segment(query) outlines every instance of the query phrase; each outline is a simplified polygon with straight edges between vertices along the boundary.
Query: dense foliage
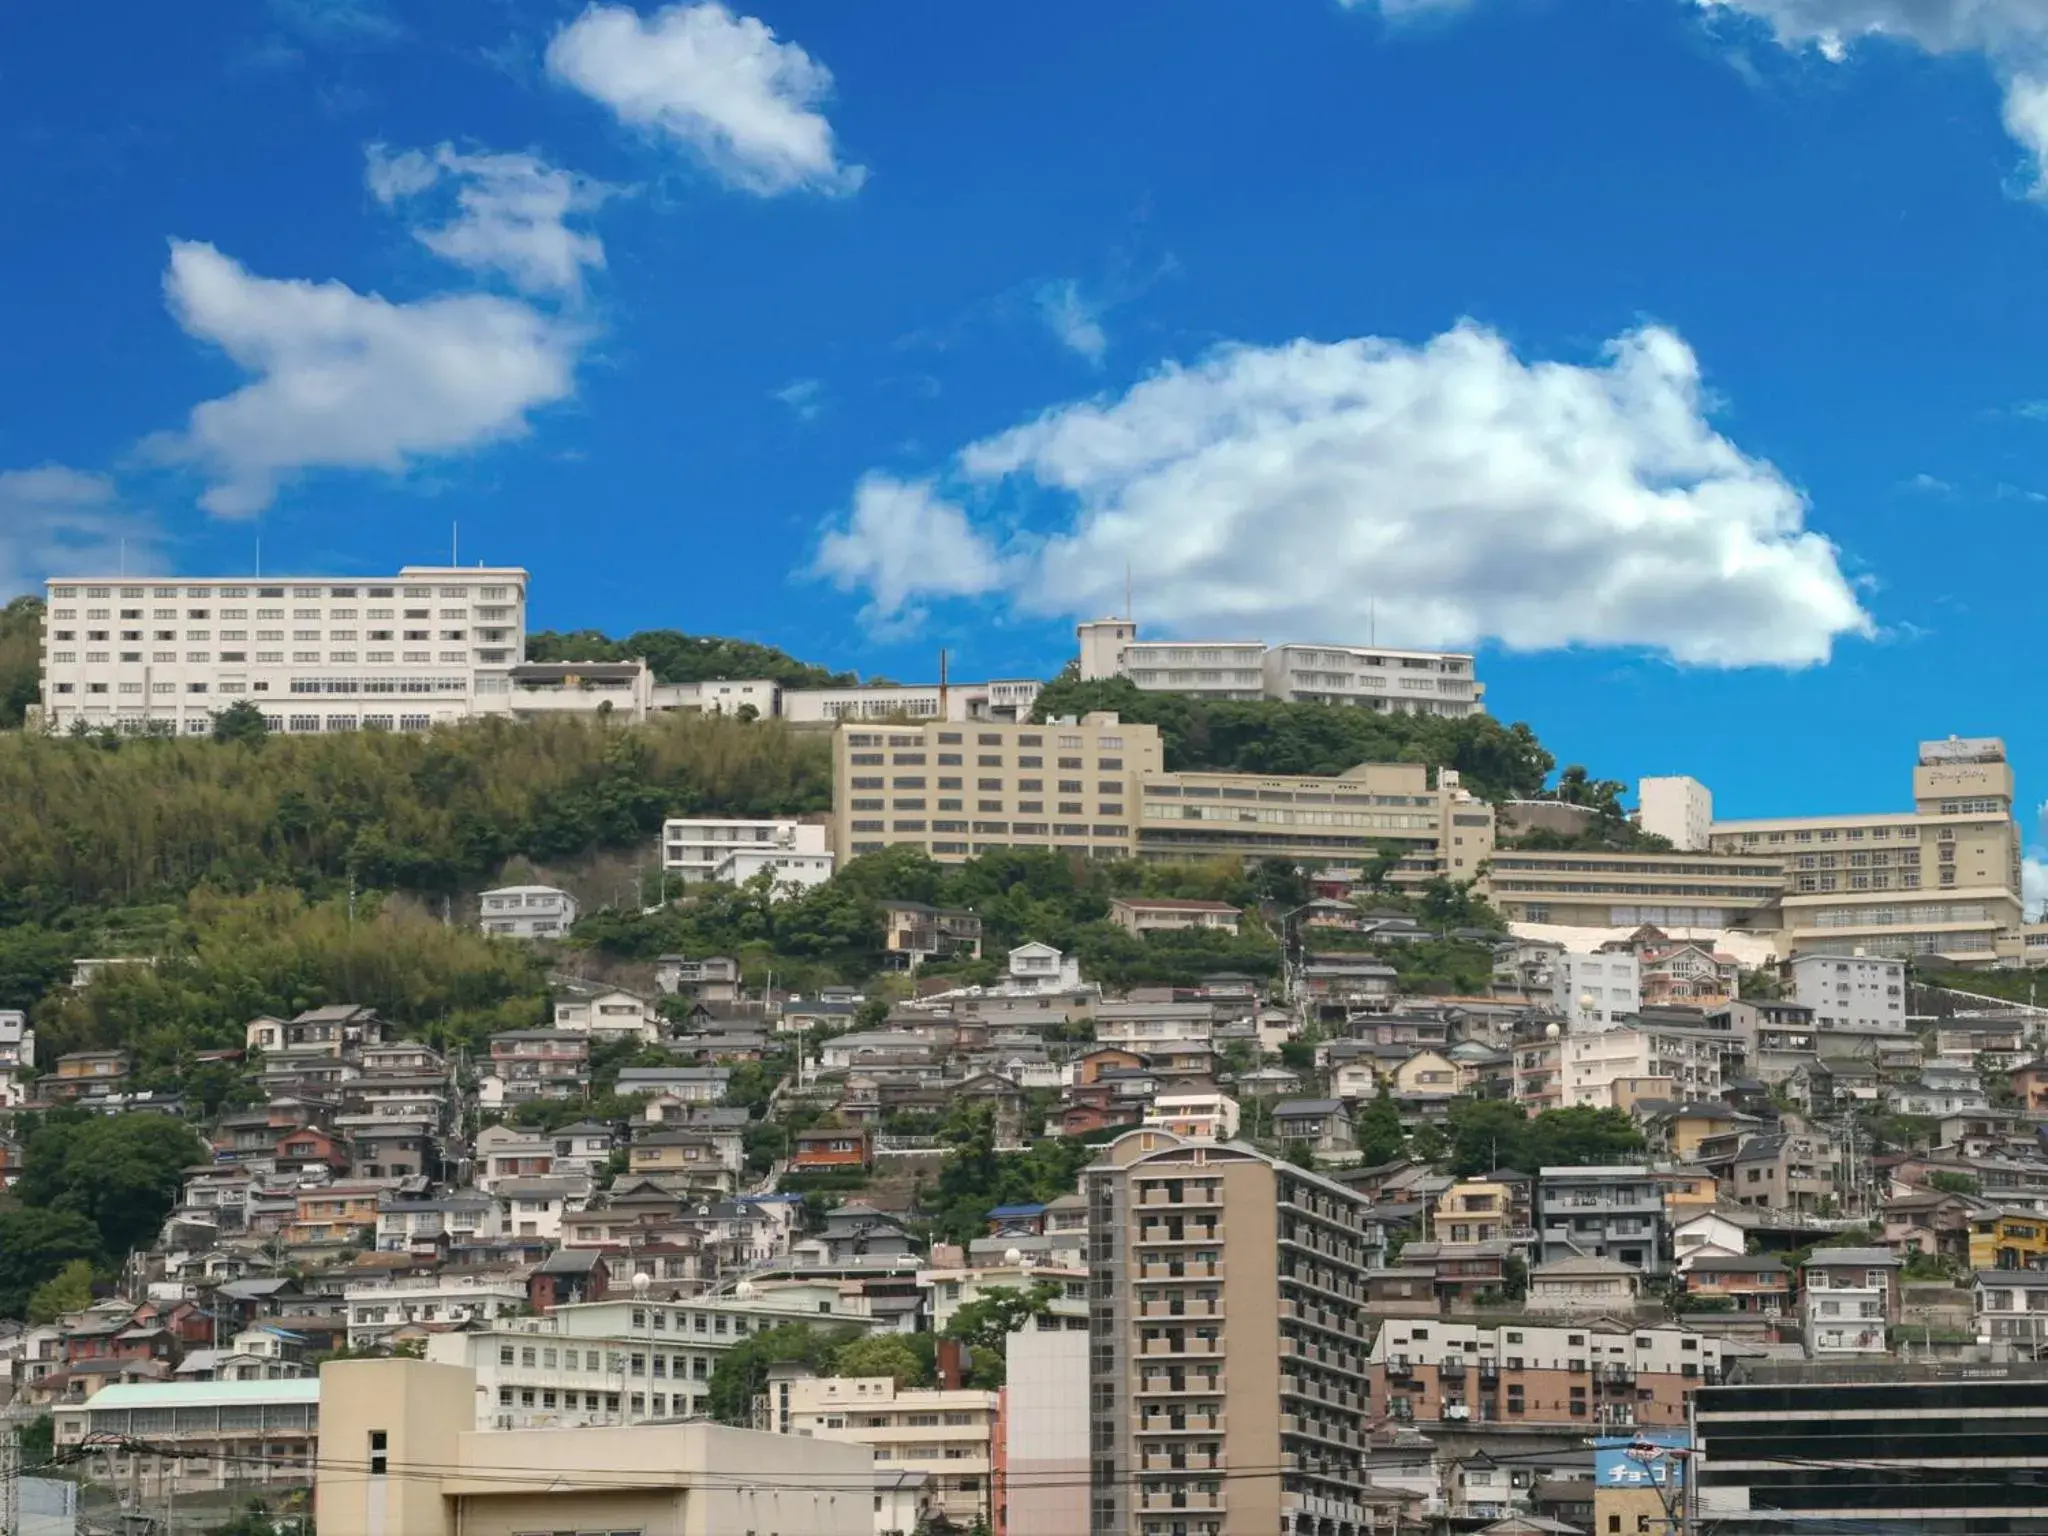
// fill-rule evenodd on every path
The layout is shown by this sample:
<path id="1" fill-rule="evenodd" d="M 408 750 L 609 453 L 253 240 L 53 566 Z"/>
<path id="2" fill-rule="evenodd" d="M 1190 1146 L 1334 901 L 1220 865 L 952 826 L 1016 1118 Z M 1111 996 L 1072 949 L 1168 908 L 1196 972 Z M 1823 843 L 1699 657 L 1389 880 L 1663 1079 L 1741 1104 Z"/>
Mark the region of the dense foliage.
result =
<path id="1" fill-rule="evenodd" d="M 288 1017 L 309 1007 L 344 1001 L 365 1004 L 423 1039 L 474 1042 L 496 1030 L 533 1026 L 543 1021 L 544 975 L 541 959 L 525 946 L 493 942 L 470 929 L 447 926 L 421 913 L 360 898 L 352 917 L 345 896 L 314 904 L 289 888 L 261 888 L 245 896 L 196 891 L 163 935 L 156 964 L 112 967 L 83 989 L 55 993 L 37 1013 L 38 1026 L 50 1056 L 80 1049 L 121 1048 L 131 1052 L 139 1087 L 192 1086 L 193 1052 L 243 1047 L 245 1022 L 261 1014 Z"/>
<path id="2" fill-rule="evenodd" d="M 794 1363 L 809 1367 L 816 1375 L 831 1374 L 837 1352 L 860 1335 L 858 1328 L 844 1324 L 818 1328 L 794 1321 L 761 1330 L 719 1354 L 707 1388 L 707 1411 L 716 1422 L 742 1427 L 750 1427 L 754 1398 L 766 1390 L 770 1365 Z"/>
<path id="3" fill-rule="evenodd" d="M 530 632 L 527 637 L 527 657 L 533 662 L 646 660 L 659 683 L 679 683 L 718 680 L 770 680 L 786 687 L 844 687 L 860 681 L 855 673 L 833 671 L 800 661 L 777 648 L 746 641 L 684 634 L 673 629 L 641 631 L 616 641 L 594 630 Z"/>
<path id="4" fill-rule="evenodd" d="M 16 598 L 0 610 L 0 729 L 11 729 L 22 725 L 26 710 L 40 701 L 38 693 L 43 605 L 39 598 L 25 596 Z"/>
<path id="5" fill-rule="evenodd" d="M 628 729 L 575 721 L 480 721 L 428 733 L 285 736 L 230 746 L 202 740 L 53 739 L 28 733 L 0 737 L 0 897 L 0 923 L 78 924 L 79 909 L 181 897 L 201 881 L 244 890 L 266 880 L 317 888 L 352 878 L 364 886 L 448 894 L 490 877 L 514 854 L 542 861 L 649 843 L 666 814 L 791 814 L 826 809 L 830 798 L 829 745 L 773 724 L 680 714 Z"/>
<path id="6" fill-rule="evenodd" d="M 1508 1167 L 1532 1175 L 1544 1167 L 1611 1163 L 1642 1152 L 1646 1144 L 1640 1131 L 1625 1111 L 1579 1107 L 1548 1110 L 1530 1118 L 1518 1104 L 1500 1100 L 1461 1100 L 1449 1110 L 1449 1156 L 1451 1171 L 1462 1177 Z"/>
<path id="7" fill-rule="evenodd" d="M 1385 713 L 1353 707 L 1261 701 L 1214 701 L 1186 695 L 1144 692 L 1124 678 L 1084 682 L 1064 676 L 1042 690 L 1034 710 L 1038 720 L 1110 709 L 1126 720 L 1152 724 L 1161 731 L 1166 767 L 1171 770 L 1234 770 L 1281 774 L 1332 775 L 1364 763 L 1412 762 L 1457 769 L 1467 789 L 1487 799 L 1528 798 L 1541 793 L 1554 761 L 1526 724 L 1505 725 L 1484 713 L 1461 718 Z"/>
<path id="8" fill-rule="evenodd" d="M 985 960 L 951 966 L 963 982 L 994 980 L 1006 949 L 1030 939 L 1047 943 L 1079 956 L 1086 975 L 1107 985 L 1188 982 L 1221 970 L 1268 976 L 1279 967 L 1279 946 L 1252 918 L 1240 936 L 1195 931 L 1136 936 L 1106 921 L 1115 895 L 1174 896 L 1254 904 L 1260 895 L 1255 881 L 1233 862 L 1199 865 L 1101 864 L 1040 850 L 1000 850 L 958 865 L 941 865 L 913 847 L 897 847 L 849 860 L 834 880 L 791 899 L 771 902 L 767 884 L 706 888 L 669 908 L 650 913 L 603 910 L 581 920 L 572 941 L 621 959 L 648 960 L 665 953 L 732 955 L 756 981 L 770 969 L 794 986 L 864 979 L 880 968 L 884 953 L 882 902 L 893 900 L 971 908 L 983 919 Z"/>

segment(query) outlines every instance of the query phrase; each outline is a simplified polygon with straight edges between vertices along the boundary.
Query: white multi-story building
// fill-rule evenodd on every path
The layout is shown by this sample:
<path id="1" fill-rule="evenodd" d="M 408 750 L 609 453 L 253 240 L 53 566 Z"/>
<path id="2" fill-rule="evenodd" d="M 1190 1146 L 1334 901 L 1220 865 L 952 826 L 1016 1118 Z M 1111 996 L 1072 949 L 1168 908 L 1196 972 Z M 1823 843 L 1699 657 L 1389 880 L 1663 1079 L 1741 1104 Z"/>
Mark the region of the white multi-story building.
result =
<path id="1" fill-rule="evenodd" d="M 511 714 L 511 674 L 524 661 L 527 572 L 518 568 L 407 566 L 394 578 L 55 578 L 47 583 L 40 724 L 50 731 L 107 728 L 206 734 L 216 712 L 245 700 L 260 707 L 272 730 L 302 733 L 372 729 L 417 730 L 479 714 Z"/>
<path id="2" fill-rule="evenodd" d="M 1027 720 L 1043 684 L 1035 679 L 1007 679 L 978 683 L 942 683 L 922 685 L 872 685 L 814 689 L 782 689 L 778 709 L 781 717 L 796 723 L 827 723 L 898 719 L 960 723 L 982 721 L 1020 722 Z"/>
<path id="3" fill-rule="evenodd" d="M 1142 690 L 1186 693 L 1217 700 L 1319 702 L 1367 708 L 1390 713 L 1417 713 L 1459 717 L 1483 711 L 1484 687 L 1477 681 L 1471 653 L 1393 647 L 1288 643 L 1270 647 L 1259 641 L 1140 641 L 1132 620 L 1116 617 L 1077 625 L 1081 677 L 1085 680 L 1124 676 Z"/>
<path id="4" fill-rule="evenodd" d="M 483 892 L 479 898 L 481 930 L 488 934 L 521 939 L 560 938 L 575 924 L 579 905 L 569 893 L 550 886 L 528 885 L 499 888 Z"/>
<path id="5" fill-rule="evenodd" d="M 1557 955 L 1553 969 L 1554 1004 L 1569 1017 L 1574 1033 L 1610 1030 L 1642 1008 L 1640 957 L 1628 950 L 1603 950 L 1588 954 L 1564 952 Z"/>
<path id="6" fill-rule="evenodd" d="M 1790 963 L 1794 984 L 1794 1000 L 1814 1010 L 1814 1024 L 1821 1029 L 1906 1031 L 1908 1024 L 1906 1000 L 1906 964 L 1900 960 L 1869 956 L 1807 953 L 1795 956 Z"/>
<path id="7" fill-rule="evenodd" d="M 1665 838 L 1676 851 L 1704 852 L 1709 846 L 1713 820 L 1713 796 L 1706 786 L 1687 776 L 1655 776 L 1639 780 L 1638 825 L 1643 832 Z"/>
<path id="8" fill-rule="evenodd" d="M 499 1274 L 451 1275 L 411 1277 L 344 1286 L 343 1295 L 350 1349 L 363 1349 L 408 1326 L 442 1327 L 490 1321 L 526 1306 L 528 1298 L 525 1282 L 516 1276 Z"/>
<path id="9" fill-rule="evenodd" d="M 900 1388 L 891 1377 L 792 1377 L 770 1374 L 766 1421 L 758 1426 L 776 1433 L 865 1444 L 873 1449 L 876 1467 L 926 1471 L 935 1479 L 935 1505 L 954 1525 L 994 1525 L 991 1497 L 992 1439 L 999 1401 L 996 1392 L 970 1389 Z"/>
<path id="10" fill-rule="evenodd" d="M 1635 1078 L 1671 1078 L 1671 1097 L 1681 1101 L 1718 1098 L 1723 1084 L 1723 1057 L 1733 1044 L 1728 1036 L 1713 1032 L 1641 1025 L 1566 1036 L 1562 1043 L 1561 1069 L 1564 1107 L 1613 1107 L 1613 1088 L 1618 1081 Z"/>
<path id="11" fill-rule="evenodd" d="M 774 870 L 778 884 L 785 879 L 808 886 L 831 877 L 833 856 L 828 845 L 828 830 L 824 825 L 788 820 L 670 819 L 664 823 L 662 842 L 663 870 L 688 882 L 709 881 L 739 883 L 766 867 Z M 791 861 L 787 869 L 775 867 L 777 857 Z"/>
<path id="12" fill-rule="evenodd" d="M 20 1010 L 0 1010 L 0 1067 L 32 1068 L 35 1064 L 35 1031 L 28 1025 L 26 1014 Z"/>
<path id="13" fill-rule="evenodd" d="M 627 1424 L 653 1418 L 697 1416 L 708 1411 L 709 1380 L 719 1354 L 765 1329 L 794 1320 L 867 1326 L 869 1319 L 831 1302 L 819 1303 L 808 1292 L 779 1306 L 774 1300 L 612 1301 L 559 1305 L 540 1317 L 502 1317 L 481 1329 L 437 1334 L 426 1341 L 427 1359 L 477 1371 L 477 1428 L 559 1428 Z"/>

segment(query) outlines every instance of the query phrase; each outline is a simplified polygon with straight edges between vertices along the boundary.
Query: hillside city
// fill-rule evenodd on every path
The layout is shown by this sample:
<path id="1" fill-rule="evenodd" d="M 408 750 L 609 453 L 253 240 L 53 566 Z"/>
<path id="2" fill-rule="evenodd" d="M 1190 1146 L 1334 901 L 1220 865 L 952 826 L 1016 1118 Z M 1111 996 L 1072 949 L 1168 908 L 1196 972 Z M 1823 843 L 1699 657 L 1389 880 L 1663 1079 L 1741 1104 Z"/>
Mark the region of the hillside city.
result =
<path id="1" fill-rule="evenodd" d="M 1493 713 L 1474 655 L 1357 644 L 1150 639 L 1128 615 L 1084 623 L 1058 677 L 867 683 L 741 640 L 529 631 L 526 570 L 444 565 L 378 579 L 61 577 L 0 615 L 0 796 L 0 1376 L 0 1532 L 376 1534 L 578 1531 L 823 1536 L 1182 1536 L 1971 1530 L 2027 1494 L 1986 1463 L 2048 1391 L 2048 1001 L 2034 1000 L 2048 929 L 2024 909 L 2012 763 L 1995 737 L 1898 742 L 1894 802 L 1728 821 L 1693 777 L 1604 780 Z"/>

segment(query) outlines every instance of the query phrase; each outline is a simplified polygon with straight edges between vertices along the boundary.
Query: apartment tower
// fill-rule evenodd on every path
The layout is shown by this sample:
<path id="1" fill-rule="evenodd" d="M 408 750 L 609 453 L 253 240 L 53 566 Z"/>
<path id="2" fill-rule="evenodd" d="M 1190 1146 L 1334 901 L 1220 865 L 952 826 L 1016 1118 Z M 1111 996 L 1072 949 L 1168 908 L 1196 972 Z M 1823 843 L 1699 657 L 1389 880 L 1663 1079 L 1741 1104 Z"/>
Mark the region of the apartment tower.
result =
<path id="1" fill-rule="evenodd" d="M 1139 1130 L 1118 1138 L 1082 1176 L 1090 1221 L 1090 1536 L 1359 1536 L 1367 1527 L 1362 1459 L 1371 1420 L 1363 1339 L 1364 1198 L 1340 1185 L 1235 1144 L 1187 1140 L 1167 1132 Z"/>

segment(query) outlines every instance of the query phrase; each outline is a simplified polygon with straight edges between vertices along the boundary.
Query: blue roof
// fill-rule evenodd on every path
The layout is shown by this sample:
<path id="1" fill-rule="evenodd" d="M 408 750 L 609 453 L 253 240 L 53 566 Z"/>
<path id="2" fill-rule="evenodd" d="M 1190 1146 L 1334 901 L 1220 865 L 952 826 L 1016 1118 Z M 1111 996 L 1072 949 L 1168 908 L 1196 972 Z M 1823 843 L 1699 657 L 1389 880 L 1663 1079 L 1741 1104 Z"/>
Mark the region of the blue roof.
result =
<path id="1" fill-rule="evenodd" d="M 1047 1209 L 1043 1204 L 1016 1204 L 1000 1206 L 987 1211 L 988 1218 L 993 1219 L 1040 1215 Z"/>

